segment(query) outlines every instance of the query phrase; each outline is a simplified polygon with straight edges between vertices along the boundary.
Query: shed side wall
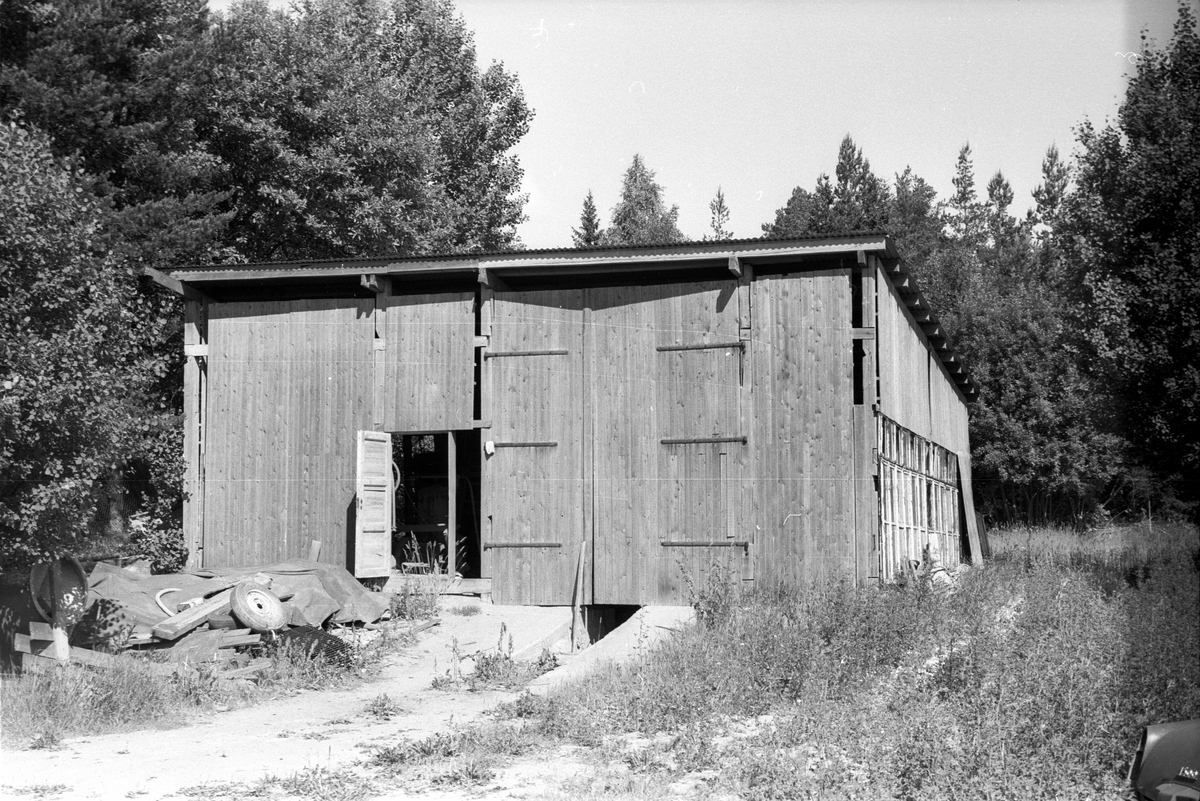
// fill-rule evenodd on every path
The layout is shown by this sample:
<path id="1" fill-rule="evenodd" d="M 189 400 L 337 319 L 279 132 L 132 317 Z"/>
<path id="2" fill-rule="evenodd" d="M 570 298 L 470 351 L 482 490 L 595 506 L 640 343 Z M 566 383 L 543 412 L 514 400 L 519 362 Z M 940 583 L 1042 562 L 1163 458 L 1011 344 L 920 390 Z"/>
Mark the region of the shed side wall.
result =
<path id="1" fill-rule="evenodd" d="M 880 407 L 883 414 L 918 434 L 954 452 L 958 457 L 966 531 L 971 543 L 978 547 L 978 531 L 975 519 L 967 406 L 941 361 L 931 349 L 885 271 L 876 270 L 879 289 L 879 349 Z"/>

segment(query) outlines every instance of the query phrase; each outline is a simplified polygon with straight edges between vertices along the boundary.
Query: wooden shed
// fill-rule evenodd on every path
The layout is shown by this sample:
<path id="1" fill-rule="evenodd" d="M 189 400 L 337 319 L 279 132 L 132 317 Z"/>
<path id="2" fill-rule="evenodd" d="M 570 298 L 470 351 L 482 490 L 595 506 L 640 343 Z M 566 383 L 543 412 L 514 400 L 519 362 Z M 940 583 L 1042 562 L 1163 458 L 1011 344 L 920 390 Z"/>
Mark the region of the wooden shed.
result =
<path id="1" fill-rule="evenodd" d="M 977 548 L 966 407 L 976 391 L 891 243 L 883 234 L 822 238 L 691 243 L 664 246 L 196 267 L 154 277 L 186 296 L 186 500 L 184 526 L 194 567 L 257 564 L 304 556 L 313 540 L 322 542 L 321 560 L 344 564 L 360 577 L 387 575 L 397 564 L 417 570 L 441 567 L 488 580 L 497 603 L 543 604 L 636 605 L 683 602 L 714 563 L 748 584 L 796 583 L 838 573 L 862 582 L 887 580 L 925 552 L 949 567 Z"/>

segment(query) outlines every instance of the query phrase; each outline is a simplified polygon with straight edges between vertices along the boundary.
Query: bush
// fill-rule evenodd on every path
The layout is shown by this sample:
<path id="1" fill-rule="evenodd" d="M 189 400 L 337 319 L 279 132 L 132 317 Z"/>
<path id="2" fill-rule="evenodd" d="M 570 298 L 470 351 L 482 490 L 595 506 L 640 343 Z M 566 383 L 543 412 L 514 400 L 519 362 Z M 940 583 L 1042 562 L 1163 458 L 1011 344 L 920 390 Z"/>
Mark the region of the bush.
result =
<path id="1" fill-rule="evenodd" d="M 157 574 L 174 573 L 183 569 L 188 559 L 188 551 L 181 528 L 156 528 L 145 514 L 136 514 L 130 517 L 129 528 L 130 549 L 137 555 L 150 561 L 152 571 Z"/>

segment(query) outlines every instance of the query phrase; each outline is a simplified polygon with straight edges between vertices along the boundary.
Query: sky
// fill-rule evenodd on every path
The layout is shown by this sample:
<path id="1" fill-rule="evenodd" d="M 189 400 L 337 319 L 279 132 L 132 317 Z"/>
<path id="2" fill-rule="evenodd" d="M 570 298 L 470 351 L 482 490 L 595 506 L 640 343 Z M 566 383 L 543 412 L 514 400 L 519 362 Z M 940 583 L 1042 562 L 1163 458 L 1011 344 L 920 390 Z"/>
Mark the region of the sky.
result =
<path id="1" fill-rule="evenodd" d="M 1100 126 L 1114 117 L 1141 45 L 1142 28 L 1165 47 L 1178 7 L 1175 0 L 895 0 L 891 2 L 663 0 L 659 2 L 499 0 L 457 0 L 455 6 L 472 32 L 481 68 L 496 60 L 518 76 L 528 104 L 536 111 L 529 131 L 517 147 L 528 201 L 519 237 L 530 249 L 569 246 L 589 189 L 605 226 L 618 199 L 623 172 L 639 152 L 664 188 L 665 200 L 680 209 L 679 228 L 696 240 L 711 230 L 709 204 L 721 186 L 731 213 L 730 228 L 737 238 L 758 236 L 797 185 L 812 190 L 820 173 L 833 173 L 842 137 L 851 135 L 877 174 L 891 180 L 908 165 L 946 198 L 960 147 L 970 142 L 978 189 L 999 169 L 1013 186 L 1017 214 L 1030 207 L 1046 150 L 1053 143 L 1067 156 L 1075 145 L 1074 127 L 1086 119 Z"/>

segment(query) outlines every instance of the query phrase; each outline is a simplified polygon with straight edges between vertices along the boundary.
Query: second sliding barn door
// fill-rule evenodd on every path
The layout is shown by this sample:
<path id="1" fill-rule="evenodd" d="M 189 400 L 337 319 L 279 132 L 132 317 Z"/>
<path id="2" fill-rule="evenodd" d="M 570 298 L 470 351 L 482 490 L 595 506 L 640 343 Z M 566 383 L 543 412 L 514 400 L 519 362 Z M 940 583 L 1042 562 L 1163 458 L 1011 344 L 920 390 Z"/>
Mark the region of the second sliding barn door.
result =
<path id="1" fill-rule="evenodd" d="M 486 431 L 482 473 L 482 553 L 483 575 L 491 577 L 494 602 L 501 604 L 567 605 L 572 602 L 580 548 L 589 545 L 585 523 L 585 501 L 582 289 L 499 293 L 489 303 L 490 342 L 483 355 L 484 414 L 492 423 Z"/>

